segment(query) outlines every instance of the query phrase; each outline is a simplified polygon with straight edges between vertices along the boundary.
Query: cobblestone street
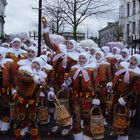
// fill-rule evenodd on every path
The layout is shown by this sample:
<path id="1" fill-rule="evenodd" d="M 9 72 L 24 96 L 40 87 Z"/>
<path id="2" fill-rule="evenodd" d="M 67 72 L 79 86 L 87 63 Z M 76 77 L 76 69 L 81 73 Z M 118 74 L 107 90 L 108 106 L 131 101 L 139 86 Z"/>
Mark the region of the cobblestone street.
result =
<path id="1" fill-rule="evenodd" d="M 41 140 L 73 140 L 73 137 L 71 133 L 69 136 L 65 137 L 61 137 L 58 135 L 52 137 L 48 137 L 47 134 L 48 127 L 45 125 L 43 127 L 43 124 L 40 128 L 41 138 Z M 129 137 L 130 135 L 129 140 L 140 140 L 140 129 L 134 128 L 130 128 Z M 104 140 L 117 140 L 117 137 L 113 136 L 109 136 L 109 134 L 111 131 L 110 127 L 107 127 Z M 1 134 L 0 136 L 0 140 L 12 140 L 11 135 L 13 135 L 9 133 L 9 135 L 5 136 Z M 30 138 L 26 137 L 26 138 L 22 140 L 30 140 Z"/>

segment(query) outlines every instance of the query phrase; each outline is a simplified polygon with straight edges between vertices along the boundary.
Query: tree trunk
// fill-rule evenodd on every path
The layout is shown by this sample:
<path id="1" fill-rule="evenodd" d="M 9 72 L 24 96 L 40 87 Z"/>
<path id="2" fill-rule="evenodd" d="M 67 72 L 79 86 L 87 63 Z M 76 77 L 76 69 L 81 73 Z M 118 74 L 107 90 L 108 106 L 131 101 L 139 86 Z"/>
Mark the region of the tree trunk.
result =
<path id="1" fill-rule="evenodd" d="M 78 41 L 77 40 L 77 27 L 75 25 L 73 28 L 73 34 L 74 40 Z"/>
<path id="2" fill-rule="evenodd" d="M 57 22 L 56 33 L 57 34 L 59 34 L 59 24 L 57 20 Z"/>

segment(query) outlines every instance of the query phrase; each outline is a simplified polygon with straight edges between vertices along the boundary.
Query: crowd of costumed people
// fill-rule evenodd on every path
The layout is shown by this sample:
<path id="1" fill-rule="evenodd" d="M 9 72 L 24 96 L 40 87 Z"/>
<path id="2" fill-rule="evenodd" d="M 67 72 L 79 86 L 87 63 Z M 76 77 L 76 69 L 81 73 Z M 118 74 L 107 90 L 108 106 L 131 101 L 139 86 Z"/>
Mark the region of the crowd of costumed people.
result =
<path id="1" fill-rule="evenodd" d="M 28 46 L 23 43 L 20 38 L 15 37 L 9 42 L 2 43 L 0 49 L 0 132 L 3 134 L 7 134 L 9 130 L 12 131 L 12 140 L 20 140 L 28 134 L 31 140 L 41 140 L 39 125 L 50 124 L 49 133 L 52 136 L 58 134 L 63 137 L 72 133 L 74 140 L 81 140 L 104 139 L 105 133 L 108 126 L 112 128 L 109 136 L 116 135 L 118 140 L 129 140 L 129 129 L 134 119 L 136 125 L 140 128 L 140 104 L 138 101 L 140 97 L 139 93 L 140 89 L 140 54 L 135 54 L 131 55 L 132 50 L 128 49 L 126 45 L 121 42 L 109 42 L 104 46 L 98 46 L 95 42 L 90 39 L 83 40 L 79 43 L 72 39 L 67 41 L 63 36 L 49 33 L 49 28 L 46 20 L 42 20 L 42 38 L 43 38 L 40 57 L 38 54 L 38 43 L 32 40 Z"/>

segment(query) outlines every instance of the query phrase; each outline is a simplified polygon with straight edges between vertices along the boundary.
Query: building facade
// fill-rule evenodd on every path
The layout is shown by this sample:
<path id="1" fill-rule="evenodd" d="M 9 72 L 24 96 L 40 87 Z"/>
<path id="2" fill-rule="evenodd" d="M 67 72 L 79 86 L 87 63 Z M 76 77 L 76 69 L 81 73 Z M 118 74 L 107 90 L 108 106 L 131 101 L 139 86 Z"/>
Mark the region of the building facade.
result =
<path id="1" fill-rule="evenodd" d="M 73 33 L 71 32 L 63 32 L 59 35 L 61 35 L 67 40 L 73 39 Z M 85 33 L 79 32 L 77 32 L 77 42 L 81 42 L 80 41 L 85 39 Z"/>
<path id="2" fill-rule="evenodd" d="M 123 28 L 123 38 L 124 42 L 128 44 L 128 45 L 132 45 L 132 42 L 136 43 L 137 41 L 137 44 L 139 39 L 140 41 L 140 0 L 120 0 L 119 9 L 119 23 Z M 138 43 L 137 45 L 139 45 Z"/>
<path id="3" fill-rule="evenodd" d="M 120 40 L 118 39 L 119 35 L 118 37 L 119 31 L 119 23 L 117 22 L 108 22 L 108 25 L 104 28 L 100 30 L 99 31 L 99 36 L 100 44 L 99 42 L 100 46 L 105 46 L 108 42 L 112 42 Z"/>
<path id="4" fill-rule="evenodd" d="M 4 27 L 5 19 L 4 21 L 5 15 L 5 6 L 7 5 L 7 1 L 5 0 L 0 0 L 0 44 L 4 38 L 5 34 L 4 31 Z"/>

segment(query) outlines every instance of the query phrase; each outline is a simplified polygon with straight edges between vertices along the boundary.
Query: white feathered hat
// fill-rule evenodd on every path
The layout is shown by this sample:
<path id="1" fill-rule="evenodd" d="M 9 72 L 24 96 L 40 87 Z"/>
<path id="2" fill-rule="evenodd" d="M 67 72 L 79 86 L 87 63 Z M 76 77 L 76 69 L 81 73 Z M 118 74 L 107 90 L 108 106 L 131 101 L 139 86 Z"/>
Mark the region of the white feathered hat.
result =
<path id="1" fill-rule="evenodd" d="M 19 69 L 19 71 L 25 71 L 30 75 L 32 75 L 32 69 L 28 66 L 20 66 Z"/>
<path id="2" fill-rule="evenodd" d="M 17 37 L 15 37 L 12 41 L 13 44 L 15 41 L 19 41 L 17 42 L 21 43 L 21 39 Z"/>
<path id="3" fill-rule="evenodd" d="M 89 49 L 93 47 L 94 48 L 98 48 L 98 46 L 93 40 L 89 39 L 85 39 L 85 40 L 80 41 L 79 46 L 81 46 L 83 48 L 89 48 Z"/>
<path id="4" fill-rule="evenodd" d="M 38 62 L 41 68 L 44 66 L 44 62 L 42 58 L 38 57 L 37 57 L 33 59 L 32 64 L 34 62 Z"/>
<path id="5" fill-rule="evenodd" d="M 33 50 L 36 55 L 35 56 L 36 58 L 37 54 L 38 49 L 36 47 L 32 46 L 31 46 L 27 49 L 29 50 Z"/>

